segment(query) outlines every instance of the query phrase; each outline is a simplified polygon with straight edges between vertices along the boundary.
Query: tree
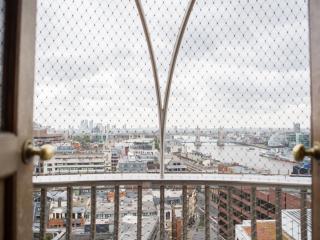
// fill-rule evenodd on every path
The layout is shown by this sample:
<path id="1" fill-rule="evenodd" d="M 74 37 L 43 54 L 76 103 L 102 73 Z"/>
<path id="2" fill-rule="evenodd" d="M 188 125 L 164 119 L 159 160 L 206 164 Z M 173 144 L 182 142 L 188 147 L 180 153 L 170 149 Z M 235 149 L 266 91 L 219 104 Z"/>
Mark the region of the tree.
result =
<path id="1" fill-rule="evenodd" d="M 73 136 L 73 141 L 76 141 L 80 143 L 82 147 L 82 148 L 86 149 L 89 148 L 90 142 L 91 144 L 91 139 L 89 135 L 87 134 L 83 134 L 85 135 L 79 135 Z"/>

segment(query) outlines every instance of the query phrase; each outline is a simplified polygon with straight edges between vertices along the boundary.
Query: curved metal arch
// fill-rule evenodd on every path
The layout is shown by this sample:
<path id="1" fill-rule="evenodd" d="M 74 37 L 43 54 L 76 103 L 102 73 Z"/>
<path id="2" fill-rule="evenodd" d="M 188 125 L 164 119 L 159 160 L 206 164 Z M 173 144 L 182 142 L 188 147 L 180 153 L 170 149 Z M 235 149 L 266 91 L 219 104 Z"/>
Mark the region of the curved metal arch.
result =
<path id="1" fill-rule="evenodd" d="M 135 1 L 138 11 L 142 25 L 146 40 L 150 57 L 151 64 L 153 75 L 155 87 L 157 101 L 158 111 L 159 126 L 160 142 L 159 147 L 160 145 L 160 168 L 161 176 L 163 176 L 164 172 L 164 151 L 161 137 L 163 134 L 162 121 L 163 110 L 162 109 L 162 102 L 161 97 L 159 80 L 156 62 L 154 53 L 150 36 L 145 17 L 141 2 L 140 0 L 135 0 Z"/>
<path id="2" fill-rule="evenodd" d="M 166 86 L 163 105 L 161 97 L 159 80 L 157 68 L 154 53 L 150 36 L 141 2 L 140 0 L 135 0 L 139 15 L 143 28 L 147 44 L 150 57 L 151 64 L 155 86 L 157 101 L 159 122 L 160 142 L 160 175 L 162 179 L 164 175 L 164 145 L 165 135 L 166 119 L 169 99 L 171 86 L 177 58 L 182 40 L 189 18 L 196 0 L 190 0 L 188 4 L 187 10 L 182 21 L 181 25 L 176 41 L 173 51 L 170 63 L 169 68 Z"/>
<path id="3" fill-rule="evenodd" d="M 161 149 L 164 149 L 165 132 L 166 126 L 166 120 L 168 105 L 170 93 L 171 86 L 177 58 L 180 48 L 183 36 L 190 16 L 193 9 L 194 3 L 195 5 L 196 0 L 190 0 L 188 5 L 187 10 L 182 21 L 181 25 L 176 41 L 173 51 L 169 67 L 168 75 L 167 80 L 163 106 L 162 113 L 162 119 L 161 128 L 162 128 L 160 132 L 162 134 L 160 137 Z M 163 173 L 164 169 L 161 169 L 162 175 L 163 177 Z M 160 166 L 163 167 L 165 166 Z"/>
<path id="4" fill-rule="evenodd" d="M 154 79 L 155 83 L 155 87 L 156 93 L 159 116 L 161 115 L 162 104 L 161 97 L 159 80 L 157 68 L 155 59 L 155 55 L 153 49 L 149 31 L 147 25 L 144 15 L 144 12 L 140 0 L 135 0 L 136 5 L 138 10 L 139 15 L 142 25 L 146 40 L 150 57 L 151 65 Z"/>
<path id="5" fill-rule="evenodd" d="M 180 47 L 185 30 L 194 5 L 196 1 L 197 0 L 190 0 L 188 5 L 187 10 L 183 19 L 182 22 L 177 38 L 173 51 L 169 68 L 167 80 L 163 107 L 164 113 L 164 117 L 163 121 L 165 122 L 169 99 L 171 86 L 176 63 L 176 61 L 180 48 Z"/>

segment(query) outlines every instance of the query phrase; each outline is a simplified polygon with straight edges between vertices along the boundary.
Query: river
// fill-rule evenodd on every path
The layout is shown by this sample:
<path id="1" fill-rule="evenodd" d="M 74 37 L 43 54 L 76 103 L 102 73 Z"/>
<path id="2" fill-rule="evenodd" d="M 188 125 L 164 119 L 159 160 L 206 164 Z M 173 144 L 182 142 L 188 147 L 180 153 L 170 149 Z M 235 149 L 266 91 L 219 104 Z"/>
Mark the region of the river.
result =
<path id="1" fill-rule="evenodd" d="M 208 143 L 203 143 L 199 149 L 200 152 L 207 154 L 211 154 L 212 158 L 220 161 L 224 163 L 235 163 L 252 168 L 258 171 L 268 171 L 272 174 L 276 174 L 287 175 L 291 173 L 294 165 L 297 165 L 297 163 L 286 161 L 281 161 L 270 158 L 259 156 L 259 154 L 265 150 L 256 147 L 252 147 L 244 146 L 240 145 L 228 144 L 222 147 L 217 146 L 215 142 L 210 143 L 206 142 Z M 186 143 L 185 145 L 187 149 L 183 149 L 189 152 L 196 149 L 193 143 Z"/>

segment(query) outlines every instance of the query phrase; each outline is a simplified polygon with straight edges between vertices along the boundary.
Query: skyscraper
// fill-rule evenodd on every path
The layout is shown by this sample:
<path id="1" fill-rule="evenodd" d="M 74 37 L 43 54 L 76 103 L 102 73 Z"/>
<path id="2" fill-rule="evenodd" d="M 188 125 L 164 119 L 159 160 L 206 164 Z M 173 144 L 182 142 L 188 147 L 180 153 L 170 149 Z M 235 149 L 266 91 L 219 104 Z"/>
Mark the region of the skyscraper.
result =
<path id="1" fill-rule="evenodd" d="M 293 129 L 295 133 L 301 132 L 300 131 L 300 123 L 294 123 L 293 125 Z"/>

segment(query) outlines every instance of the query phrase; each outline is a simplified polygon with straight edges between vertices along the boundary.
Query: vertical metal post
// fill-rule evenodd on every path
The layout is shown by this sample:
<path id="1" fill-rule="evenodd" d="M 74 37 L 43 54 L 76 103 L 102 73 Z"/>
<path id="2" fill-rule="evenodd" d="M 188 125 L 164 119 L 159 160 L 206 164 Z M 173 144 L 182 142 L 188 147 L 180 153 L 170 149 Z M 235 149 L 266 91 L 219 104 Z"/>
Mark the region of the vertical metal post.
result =
<path id="1" fill-rule="evenodd" d="M 119 187 L 120 186 L 116 185 L 114 191 L 115 191 L 114 198 L 114 240 L 118 240 L 119 238 L 119 197 Z"/>
<path id="2" fill-rule="evenodd" d="M 177 225 L 175 211 L 174 205 L 171 205 L 171 211 L 172 223 L 172 227 L 171 225 L 172 230 L 171 233 L 172 231 L 171 238 L 172 240 L 177 239 Z"/>
<path id="3" fill-rule="evenodd" d="M 229 240 L 234 239 L 233 225 L 232 214 L 233 216 L 232 207 L 232 199 L 231 195 L 232 193 L 232 189 L 231 187 L 227 187 L 227 219 L 228 223 L 227 234 L 227 239 Z"/>
<path id="4" fill-rule="evenodd" d="M 256 187 L 251 187 L 251 192 L 250 199 L 251 205 L 250 210 L 251 214 L 251 239 L 253 240 L 257 240 L 257 233 L 256 216 Z"/>
<path id="5" fill-rule="evenodd" d="M 165 139 L 165 124 L 163 120 L 164 111 L 161 107 L 159 119 L 160 123 L 159 131 L 160 137 L 160 176 L 162 180 L 164 177 L 164 157 Z"/>
<path id="6" fill-rule="evenodd" d="M 164 187 L 162 184 L 160 187 L 160 239 L 165 239 L 165 227 L 164 210 L 164 201 L 165 203 L 164 194 Z"/>
<path id="7" fill-rule="evenodd" d="M 205 240 L 210 240 L 210 204 L 209 206 L 210 198 L 210 189 L 208 185 L 206 185 L 205 188 L 205 219 Z"/>
<path id="8" fill-rule="evenodd" d="M 275 208 L 276 232 L 276 240 L 282 240 L 282 219 L 281 208 L 282 208 L 281 204 L 282 200 L 281 196 L 282 194 L 281 189 L 280 187 L 276 187 L 275 192 Z"/>
<path id="9" fill-rule="evenodd" d="M 40 233 L 39 231 L 40 237 L 39 235 L 40 240 L 45 239 L 46 227 L 46 221 L 47 213 L 46 215 L 47 199 L 47 189 L 45 188 L 41 188 L 40 203 Z"/>
<path id="10" fill-rule="evenodd" d="M 93 240 L 95 239 L 96 233 L 96 186 L 92 186 L 91 189 L 91 214 L 90 218 L 91 222 L 89 223 L 91 224 L 90 231 L 91 229 L 90 235 L 90 239 Z"/>
<path id="11" fill-rule="evenodd" d="M 141 236 L 142 232 L 142 186 L 138 186 L 138 201 L 137 205 L 138 203 L 137 210 L 137 240 L 141 240 L 142 234 Z"/>
<path id="12" fill-rule="evenodd" d="M 183 199 L 183 230 L 183 240 L 187 240 L 187 232 L 188 216 L 188 200 L 187 185 L 183 185 L 182 193 Z"/>
<path id="13" fill-rule="evenodd" d="M 300 224 L 301 240 L 307 240 L 308 236 L 307 215 L 307 206 L 306 202 L 307 194 L 307 190 L 305 189 L 301 189 L 301 193 L 300 208 Z"/>
<path id="14" fill-rule="evenodd" d="M 66 240 L 70 240 L 71 239 L 72 225 L 72 213 L 73 195 L 73 191 L 71 186 L 68 186 L 67 189 L 67 208 L 66 225 Z"/>

